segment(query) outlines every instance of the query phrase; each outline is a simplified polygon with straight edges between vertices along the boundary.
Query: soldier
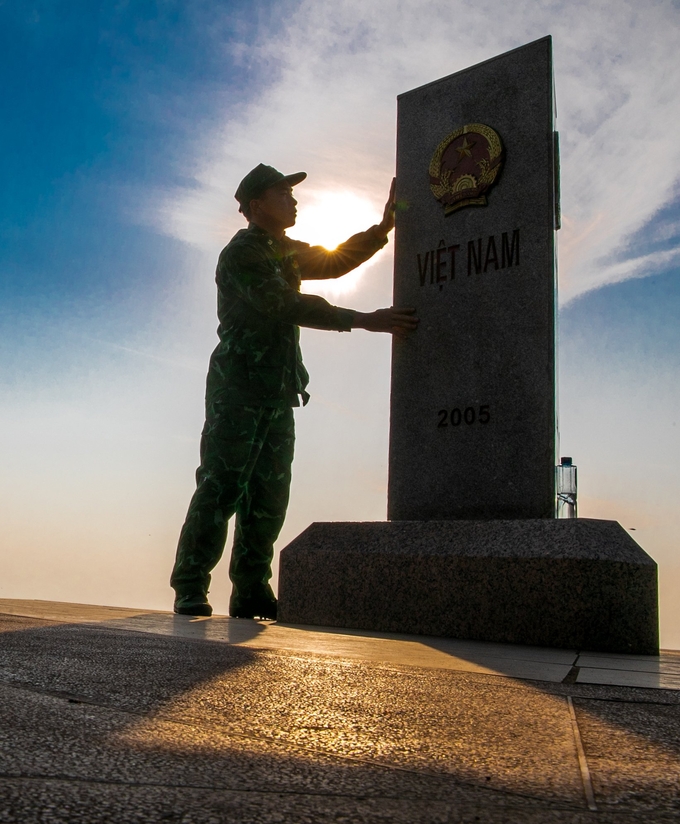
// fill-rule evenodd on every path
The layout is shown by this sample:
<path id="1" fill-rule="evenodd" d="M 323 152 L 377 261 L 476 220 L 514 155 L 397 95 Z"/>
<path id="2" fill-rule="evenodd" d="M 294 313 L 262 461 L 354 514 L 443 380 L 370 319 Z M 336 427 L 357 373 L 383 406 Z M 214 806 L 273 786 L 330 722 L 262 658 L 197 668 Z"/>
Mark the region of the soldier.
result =
<path id="1" fill-rule="evenodd" d="M 417 327 L 413 309 L 381 309 L 367 314 L 334 306 L 320 297 L 299 293 L 301 279 L 336 278 L 354 269 L 383 247 L 394 224 L 394 180 L 381 223 L 353 236 L 332 251 L 288 238 L 284 231 L 296 223 L 296 202 L 291 188 L 306 179 L 306 172 L 287 175 L 261 163 L 243 179 L 234 195 L 249 225 L 233 237 L 220 255 L 215 276 L 218 289 L 219 344 L 211 356 L 206 388 L 206 419 L 201 438 L 200 465 L 196 473 L 197 484 L 180 537 L 171 583 L 176 593 L 174 609 L 177 614 L 208 616 L 213 613 L 207 597 L 212 571 L 223 553 L 229 519 L 236 514 L 235 536 L 229 571 L 233 586 L 229 609 L 231 617 L 275 619 L 277 602 L 269 584 L 274 543 L 283 524 L 288 502 L 294 444 L 293 407 L 308 403 L 308 374 L 303 365 L 299 344 L 299 326 L 346 332 L 358 327 L 372 331 L 405 334 Z"/>

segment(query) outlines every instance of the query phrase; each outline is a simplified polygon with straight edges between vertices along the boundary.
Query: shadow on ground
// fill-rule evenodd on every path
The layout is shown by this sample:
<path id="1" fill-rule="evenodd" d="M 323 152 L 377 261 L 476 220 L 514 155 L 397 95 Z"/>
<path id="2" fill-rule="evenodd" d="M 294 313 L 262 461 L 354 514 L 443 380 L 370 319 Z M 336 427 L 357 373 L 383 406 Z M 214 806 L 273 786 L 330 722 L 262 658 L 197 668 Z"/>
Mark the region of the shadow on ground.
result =
<path id="1" fill-rule="evenodd" d="M 357 822 L 562 822 L 677 819 L 680 775 L 680 716 L 674 694 L 523 682 L 486 675 L 348 661 L 327 656 L 253 649 L 205 640 L 120 631 L 0 615 L 0 821 L 122 821 Z M 567 688 L 574 699 L 600 812 L 588 812 L 566 699 Z"/>

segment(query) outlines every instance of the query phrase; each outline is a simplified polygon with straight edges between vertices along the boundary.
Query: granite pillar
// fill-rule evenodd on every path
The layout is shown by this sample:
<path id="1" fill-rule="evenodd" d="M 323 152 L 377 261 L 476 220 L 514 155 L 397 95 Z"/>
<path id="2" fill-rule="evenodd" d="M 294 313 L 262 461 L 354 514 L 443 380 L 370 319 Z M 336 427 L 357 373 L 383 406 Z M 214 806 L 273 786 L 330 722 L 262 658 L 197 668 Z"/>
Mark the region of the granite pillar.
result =
<path id="1" fill-rule="evenodd" d="M 388 518 L 412 520 L 459 518 L 550 518 L 554 517 L 555 415 L 555 233 L 556 209 L 551 39 L 547 37 L 398 97 L 397 156 L 397 222 L 395 236 L 394 305 L 415 307 L 421 322 L 417 334 L 393 344 L 390 432 Z M 485 163 L 492 178 L 484 192 L 466 198 Z"/>

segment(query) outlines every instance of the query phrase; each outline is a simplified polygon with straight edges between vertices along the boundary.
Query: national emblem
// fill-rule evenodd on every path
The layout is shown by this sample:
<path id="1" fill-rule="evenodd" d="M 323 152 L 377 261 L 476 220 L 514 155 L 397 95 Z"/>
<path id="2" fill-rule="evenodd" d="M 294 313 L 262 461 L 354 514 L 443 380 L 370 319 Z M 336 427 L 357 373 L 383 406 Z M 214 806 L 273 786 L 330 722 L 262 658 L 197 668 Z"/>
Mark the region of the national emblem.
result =
<path id="1" fill-rule="evenodd" d="M 437 146 L 430 164 L 429 171 L 430 187 L 436 199 L 442 203 L 446 215 L 466 206 L 486 205 L 487 201 L 485 194 L 495 183 L 503 162 L 504 153 L 500 138 L 496 131 L 483 124 L 475 123 L 466 125 L 450 134 Z"/>

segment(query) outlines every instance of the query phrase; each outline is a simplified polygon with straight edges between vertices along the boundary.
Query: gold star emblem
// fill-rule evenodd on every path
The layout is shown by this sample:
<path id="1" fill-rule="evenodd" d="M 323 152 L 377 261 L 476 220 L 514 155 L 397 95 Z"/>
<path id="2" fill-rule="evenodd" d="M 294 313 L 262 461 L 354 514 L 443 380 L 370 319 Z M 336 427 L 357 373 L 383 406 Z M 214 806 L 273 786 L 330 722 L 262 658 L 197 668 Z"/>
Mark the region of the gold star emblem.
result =
<path id="1" fill-rule="evenodd" d="M 475 144 L 475 142 L 467 143 L 467 137 L 464 137 L 463 143 L 459 146 L 453 148 L 459 153 L 459 161 L 465 156 L 470 157 L 472 156 L 471 149 Z"/>

